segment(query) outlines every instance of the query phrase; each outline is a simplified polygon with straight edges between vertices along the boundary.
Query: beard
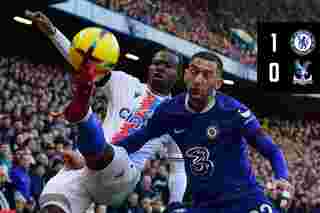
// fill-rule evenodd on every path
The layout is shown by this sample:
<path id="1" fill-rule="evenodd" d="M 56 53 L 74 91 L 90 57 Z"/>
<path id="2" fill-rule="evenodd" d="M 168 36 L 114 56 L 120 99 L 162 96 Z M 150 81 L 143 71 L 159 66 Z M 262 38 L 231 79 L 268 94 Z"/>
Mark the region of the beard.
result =
<path id="1" fill-rule="evenodd" d="M 160 95 L 165 95 L 169 94 L 171 90 L 173 87 L 173 82 L 172 84 L 169 80 L 157 79 L 151 79 L 150 84 L 151 89 L 158 93 L 162 94 Z"/>

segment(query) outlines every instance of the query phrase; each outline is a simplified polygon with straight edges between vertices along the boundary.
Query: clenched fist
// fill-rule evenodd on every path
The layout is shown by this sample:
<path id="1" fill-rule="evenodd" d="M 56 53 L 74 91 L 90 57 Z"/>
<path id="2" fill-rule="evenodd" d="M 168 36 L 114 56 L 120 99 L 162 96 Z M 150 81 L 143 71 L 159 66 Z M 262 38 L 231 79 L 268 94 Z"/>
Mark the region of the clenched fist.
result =
<path id="1" fill-rule="evenodd" d="M 278 180 L 275 180 L 267 185 L 267 189 L 270 193 L 271 194 L 271 198 L 280 202 L 280 207 L 284 209 L 288 209 L 290 207 L 294 194 L 294 188 L 287 180 L 283 180 L 282 179 Z"/>
<path id="2" fill-rule="evenodd" d="M 72 150 L 67 150 L 63 152 L 63 154 L 65 166 L 67 169 L 74 170 L 83 168 L 85 165 L 85 161 L 81 154 Z"/>

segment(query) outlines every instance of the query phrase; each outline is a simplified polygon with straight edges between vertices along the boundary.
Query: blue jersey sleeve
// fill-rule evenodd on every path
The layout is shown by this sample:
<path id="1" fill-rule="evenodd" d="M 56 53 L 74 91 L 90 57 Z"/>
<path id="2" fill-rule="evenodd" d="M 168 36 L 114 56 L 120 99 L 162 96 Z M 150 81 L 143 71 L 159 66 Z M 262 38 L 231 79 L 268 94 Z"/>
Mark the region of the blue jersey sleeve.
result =
<path id="1" fill-rule="evenodd" d="M 272 142 L 272 138 L 264 132 L 259 122 L 253 113 L 244 105 L 239 105 L 238 112 L 240 116 L 241 127 L 243 135 L 249 144 L 252 146 L 266 158 L 270 161 L 272 167 L 275 174 L 275 179 L 288 179 L 288 170 L 287 163 L 285 159 L 284 154 L 278 146 Z"/>
<path id="2" fill-rule="evenodd" d="M 115 145 L 120 146 L 125 148 L 129 154 L 137 151 L 148 141 L 154 138 L 159 137 L 164 134 L 166 133 L 166 126 L 163 117 L 162 119 L 163 113 L 161 112 L 162 110 L 162 105 L 164 104 L 160 104 L 155 111 L 150 119 L 148 119 L 147 123 L 144 128 L 141 129 L 130 135 L 126 138 L 117 142 L 114 143 Z"/>

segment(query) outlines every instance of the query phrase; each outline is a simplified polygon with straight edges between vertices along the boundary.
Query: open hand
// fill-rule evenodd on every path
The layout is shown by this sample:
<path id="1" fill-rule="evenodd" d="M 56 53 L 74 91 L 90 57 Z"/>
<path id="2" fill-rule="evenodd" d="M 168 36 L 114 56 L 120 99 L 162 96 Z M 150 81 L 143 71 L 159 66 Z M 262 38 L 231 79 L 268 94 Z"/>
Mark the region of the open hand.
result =
<path id="1" fill-rule="evenodd" d="M 43 13 L 39 11 L 35 12 L 32 12 L 28 10 L 25 11 L 25 16 L 31 19 L 33 24 L 38 27 L 39 30 L 48 36 L 54 35 L 55 31 L 55 27 L 54 26 L 48 17 L 43 14 Z"/>

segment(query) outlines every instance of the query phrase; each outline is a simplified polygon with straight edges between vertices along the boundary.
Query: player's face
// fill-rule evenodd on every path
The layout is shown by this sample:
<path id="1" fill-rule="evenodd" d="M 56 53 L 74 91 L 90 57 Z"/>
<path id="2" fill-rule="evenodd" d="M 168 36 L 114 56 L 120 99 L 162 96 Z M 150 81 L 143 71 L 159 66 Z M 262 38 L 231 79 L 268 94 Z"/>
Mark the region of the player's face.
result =
<path id="1" fill-rule="evenodd" d="M 56 151 L 62 153 L 63 153 L 64 149 L 64 145 L 59 143 L 60 144 L 56 144 Z"/>
<path id="2" fill-rule="evenodd" d="M 41 177 L 44 176 L 46 171 L 45 170 L 44 166 L 39 166 L 38 168 L 37 166 L 36 173 L 37 175 Z"/>
<path id="3" fill-rule="evenodd" d="M 176 81 L 177 77 L 177 69 L 176 65 L 172 65 L 168 63 L 160 62 L 161 61 L 157 62 L 153 62 L 149 67 L 149 75 L 148 82 L 152 89 L 156 89 L 159 93 L 163 92 L 167 92 L 167 91 L 172 89 Z"/>
<path id="4" fill-rule="evenodd" d="M 216 62 L 209 61 L 201 58 L 194 58 L 191 62 L 186 70 L 184 78 L 186 84 L 188 88 L 190 93 L 191 99 L 196 99 L 198 100 L 207 99 L 213 89 L 217 90 L 223 85 L 223 80 L 220 78 L 218 66 Z"/>
<path id="5" fill-rule="evenodd" d="M 142 201 L 142 205 L 141 205 L 144 209 L 148 209 L 151 205 L 151 199 L 149 198 L 144 198 Z"/>
<path id="6" fill-rule="evenodd" d="M 138 205 L 139 197 L 137 193 L 134 193 L 130 194 L 130 195 L 128 199 L 129 204 L 133 207 L 133 206 L 137 206 Z"/>
<path id="7" fill-rule="evenodd" d="M 25 168 L 29 168 L 31 165 L 33 160 L 32 159 L 32 155 L 28 154 L 24 154 L 26 155 L 23 155 L 21 163 L 21 167 L 22 166 Z"/>

